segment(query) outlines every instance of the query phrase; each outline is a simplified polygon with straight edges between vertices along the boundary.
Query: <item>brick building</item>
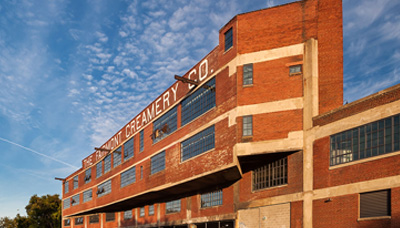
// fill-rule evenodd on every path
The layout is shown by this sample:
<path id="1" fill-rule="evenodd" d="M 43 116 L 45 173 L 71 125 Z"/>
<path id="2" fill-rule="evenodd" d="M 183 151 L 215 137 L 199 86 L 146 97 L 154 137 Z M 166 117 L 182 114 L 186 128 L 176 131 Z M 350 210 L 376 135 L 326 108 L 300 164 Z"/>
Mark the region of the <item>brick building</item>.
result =
<path id="1" fill-rule="evenodd" d="M 400 227 L 400 204 L 396 200 L 400 195 L 400 170 L 396 168 L 400 161 L 399 141 L 400 85 L 343 106 L 342 0 L 304 0 L 288 4 L 237 15 L 219 30 L 219 45 L 182 77 L 189 80 L 177 81 L 92 154 L 83 159 L 81 168 L 66 178 L 63 183 L 63 227 L 85 228 L 100 227 L 171 227 L 215 228 L 227 227 Z"/>

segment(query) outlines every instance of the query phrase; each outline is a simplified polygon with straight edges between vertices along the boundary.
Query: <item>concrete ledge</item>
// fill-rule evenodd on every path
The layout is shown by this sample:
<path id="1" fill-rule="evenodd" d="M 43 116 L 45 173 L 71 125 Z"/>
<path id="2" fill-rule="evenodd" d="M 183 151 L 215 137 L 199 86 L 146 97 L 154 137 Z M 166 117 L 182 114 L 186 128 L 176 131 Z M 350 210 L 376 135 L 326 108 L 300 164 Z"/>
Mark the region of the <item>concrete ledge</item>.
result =
<path id="1" fill-rule="evenodd" d="M 234 151 L 235 149 L 237 157 L 243 156 L 247 156 L 264 154 L 275 153 L 283 152 L 298 151 L 303 149 L 303 131 L 298 131 L 294 132 L 290 132 L 287 138 L 275 140 L 271 140 L 258 142 L 243 143 L 239 143 L 234 146 Z"/>

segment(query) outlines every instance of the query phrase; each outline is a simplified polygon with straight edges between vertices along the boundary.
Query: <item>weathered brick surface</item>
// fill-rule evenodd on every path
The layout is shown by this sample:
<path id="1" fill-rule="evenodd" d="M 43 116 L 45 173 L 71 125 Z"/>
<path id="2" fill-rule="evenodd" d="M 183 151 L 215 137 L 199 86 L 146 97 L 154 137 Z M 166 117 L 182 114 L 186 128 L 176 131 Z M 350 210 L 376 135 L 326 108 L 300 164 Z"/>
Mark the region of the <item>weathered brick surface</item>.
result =
<path id="1" fill-rule="evenodd" d="M 400 190 L 396 188 L 392 190 L 392 214 L 391 219 L 387 219 L 359 220 L 358 214 L 359 208 L 359 194 L 343 195 L 345 196 L 331 197 L 331 202 L 324 202 L 328 199 L 315 200 L 313 203 L 313 226 L 322 228 L 326 227 L 345 228 L 351 227 L 370 228 L 372 227 L 377 228 L 381 228 L 398 227 L 400 221 L 399 212 L 399 204 L 393 200 L 400 198 L 399 197 Z"/>
<path id="2" fill-rule="evenodd" d="M 240 202 L 249 202 L 254 200 L 283 195 L 294 193 L 302 191 L 303 183 L 303 173 L 302 175 L 303 165 L 302 159 L 303 153 L 301 152 L 297 152 L 288 156 L 288 184 L 286 185 L 276 187 L 268 188 L 262 190 L 252 191 L 252 171 L 245 169 L 243 170 L 244 174 L 240 182 Z"/>
<path id="3" fill-rule="evenodd" d="M 388 104 L 395 101 L 399 100 L 400 96 L 400 85 L 394 86 L 369 96 L 353 102 L 331 111 L 327 113 L 313 118 L 313 126 L 322 126 L 339 120 L 373 108 L 381 105 Z"/>
<path id="4" fill-rule="evenodd" d="M 243 86 L 243 66 L 238 66 L 238 105 L 245 105 L 262 103 L 283 100 L 292 98 L 303 97 L 303 87 L 302 83 L 303 79 L 302 74 L 298 75 L 290 76 L 288 63 L 303 61 L 302 56 L 292 56 L 294 57 L 283 58 L 275 60 L 258 63 L 253 64 L 253 86 Z"/>
<path id="5" fill-rule="evenodd" d="M 295 202 L 291 202 L 291 226 L 289 227 L 294 228 L 302 228 L 303 226 L 302 227 L 303 207 L 303 202 L 301 201 L 297 201 Z"/>
<path id="6" fill-rule="evenodd" d="M 295 110 L 253 115 L 253 136 L 249 138 L 250 137 L 243 137 L 243 117 L 237 117 L 237 136 L 238 142 L 253 142 L 270 140 L 283 139 L 288 138 L 289 132 L 300 131 L 303 129 L 303 109 L 298 109 L 300 110 Z M 280 127 L 275 127 L 278 125 Z"/>

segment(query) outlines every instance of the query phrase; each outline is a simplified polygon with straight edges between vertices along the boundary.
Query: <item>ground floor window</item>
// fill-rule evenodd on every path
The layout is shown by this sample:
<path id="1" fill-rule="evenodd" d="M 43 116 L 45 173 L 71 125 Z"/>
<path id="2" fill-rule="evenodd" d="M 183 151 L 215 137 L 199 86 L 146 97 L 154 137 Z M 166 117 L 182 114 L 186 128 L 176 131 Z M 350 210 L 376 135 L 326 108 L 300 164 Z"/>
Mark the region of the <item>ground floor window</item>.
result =
<path id="1" fill-rule="evenodd" d="M 89 218 L 89 222 L 90 224 L 99 223 L 99 215 L 91 215 Z"/>
<path id="2" fill-rule="evenodd" d="M 172 213 L 176 213 L 181 211 L 181 201 L 180 199 L 178 200 L 171 201 L 166 203 L 166 212 L 167 214 Z"/>
<path id="3" fill-rule="evenodd" d="M 269 162 L 263 166 L 260 167 L 253 170 L 252 174 L 252 178 L 253 190 L 258 190 L 282 185 L 287 184 L 288 174 L 287 167 L 287 157 L 284 157 L 284 158 L 270 162 Z"/>
<path id="4" fill-rule="evenodd" d="M 381 191 L 371 192 L 365 193 L 361 193 L 360 196 L 360 218 L 380 217 L 385 216 L 390 216 L 391 214 L 391 194 L 390 190 L 385 190 Z"/>
<path id="5" fill-rule="evenodd" d="M 106 222 L 115 221 L 115 213 L 106 213 Z"/>
<path id="6" fill-rule="evenodd" d="M 207 193 L 201 195 L 201 208 L 213 207 L 214 206 L 222 205 L 223 201 L 223 194 L 222 190 L 218 190 L 213 192 Z"/>

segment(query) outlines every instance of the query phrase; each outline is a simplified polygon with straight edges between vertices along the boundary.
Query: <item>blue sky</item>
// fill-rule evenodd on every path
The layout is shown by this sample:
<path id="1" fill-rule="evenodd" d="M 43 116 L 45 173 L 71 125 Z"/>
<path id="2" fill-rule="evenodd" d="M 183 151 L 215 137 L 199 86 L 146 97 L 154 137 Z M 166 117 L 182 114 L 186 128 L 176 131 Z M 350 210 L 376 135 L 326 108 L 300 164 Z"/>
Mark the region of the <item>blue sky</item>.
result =
<path id="1" fill-rule="evenodd" d="M 236 14 L 290 2 L 290 0 L 254 0 L 250 1 L 230 0 L 213 1 L 199 0 L 190 1 L 180 0 L 119 1 L 113 0 L 19 0 L 1 0 L 0 6 L 0 216 L 14 216 L 18 213 L 25 214 L 25 206 L 33 194 L 61 194 L 61 182 L 55 181 L 53 177 L 65 177 L 81 166 L 81 160 L 93 152 L 93 148 L 101 145 L 170 85 L 175 74 L 183 74 L 216 46 L 218 41 L 218 30 Z M 344 27 L 344 99 L 350 102 L 400 82 L 400 2 L 395 0 L 367 0 L 359 1 L 343 0 Z"/>

